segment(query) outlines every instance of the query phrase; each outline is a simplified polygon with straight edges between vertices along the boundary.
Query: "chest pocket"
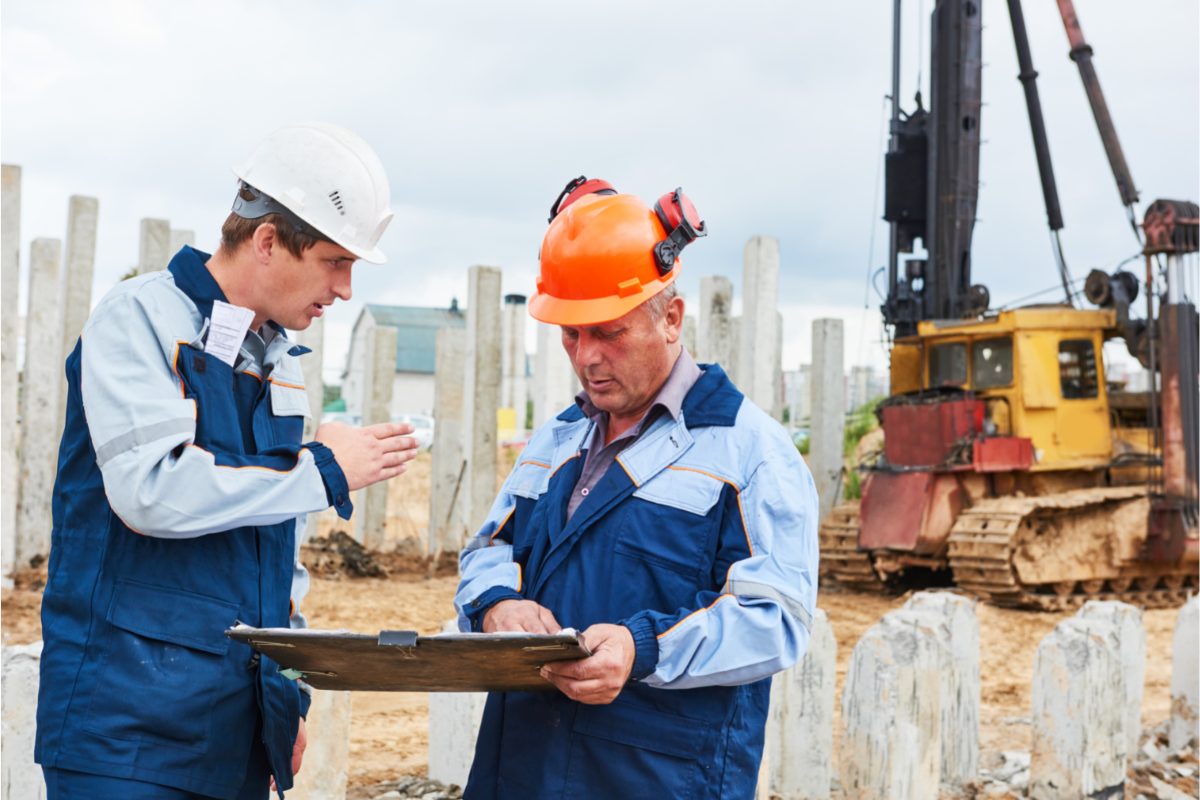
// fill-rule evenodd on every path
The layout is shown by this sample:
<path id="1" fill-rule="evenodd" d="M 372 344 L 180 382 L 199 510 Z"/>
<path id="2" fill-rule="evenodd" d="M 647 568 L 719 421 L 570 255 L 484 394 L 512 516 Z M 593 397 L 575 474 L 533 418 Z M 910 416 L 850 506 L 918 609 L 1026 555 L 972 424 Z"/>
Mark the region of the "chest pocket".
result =
<path id="1" fill-rule="evenodd" d="M 292 416 L 307 418 L 312 417 L 306 389 L 301 383 L 288 381 L 271 377 L 270 382 L 270 398 L 272 414 L 277 417 Z"/>
<path id="2" fill-rule="evenodd" d="M 688 575 L 697 575 L 710 559 L 715 543 L 718 519 L 714 511 L 725 484 L 717 478 L 691 470 L 667 468 L 634 492 L 615 547 L 615 552 Z"/>
<path id="3" fill-rule="evenodd" d="M 520 462 L 509 477 L 505 490 L 514 495 L 532 500 L 536 500 L 547 491 L 552 470 L 548 463 L 526 459 Z"/>

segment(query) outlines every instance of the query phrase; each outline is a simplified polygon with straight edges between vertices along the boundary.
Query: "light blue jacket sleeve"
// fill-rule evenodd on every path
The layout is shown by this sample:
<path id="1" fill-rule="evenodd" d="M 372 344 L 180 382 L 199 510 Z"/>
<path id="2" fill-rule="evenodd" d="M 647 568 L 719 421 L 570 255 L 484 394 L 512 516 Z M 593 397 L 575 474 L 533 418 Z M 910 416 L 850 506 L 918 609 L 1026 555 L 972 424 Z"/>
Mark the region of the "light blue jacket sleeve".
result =
<path id="1" fill-rule="evenodd" d="M 125 525 L 142 534 L 162 538 L 188 538 L 244 526 L 277 524 L 328 507 L 326 487 L 312 450 L 294 447 L 291 452 L 238 457 L 236 467 L 218 463 L 218 455 L 195 446 L 196 416 L 194 401 L 184 397 L 182 380 L 174 369 L 177 348 L 188 345 L 178 339 L 180 308 L 170 295 L 149 281 L 111 294 L 92 314 L 82 334 L 81 392 L 89 429 L 110 505 Z"/>
<path id="2" fill-rule="evenodd" d="M 458 616 L 459 629 L 464 632 L 479 629 L 482 615 L 490 606 L 503 599 L 519 599 L 522 585 L 522 567 L 513 560 L 513 547 L 511 543 L 511 521 L 515 508 L 515 496 L 508 492 L 507 480 L 505 486 L 495 501 L 482 528 L 468 543 L 460 555 L 460 582 L 454 601 Z"/>
<path id="3" fill-rule="evenodd" d="M 671 614 L 645 611 L 624 622 L 633 632 L 640 662 L 649 662 L 639 676 L 637 663 L 634 675 L 648 685 L 671 690 L 713 685 L 738 685 L 753 682 L 790 667 L 802 657 L 808 642 L 816 601 L 818 553 L 817 540 L 817 498 L 811 475 L 793 448 L 769 447 L 768 453 L 739 492 L 740 524 L 727 525 L 720 547 L 732 548 L 745 556 L 731 564 L 722 592 L 699 592 L 694 607 Z"/>
<path id="4" fill-rule="evenodd" d="M 483 615 L 490 606 L 504 599 L 520 599 L 523 579 L 522 566 L 513 560 L 513 517 L 518 496 L 535 500 L 546 490 L 551 472 L 549 449 L 553 441 L 553 425 L 545 425 L 534 433 L 502 487 L 482 527 L 467 543 L 460 555 L 460 583 L 455 599 L 459 628 L 463 631 L 479 630 Z"/>

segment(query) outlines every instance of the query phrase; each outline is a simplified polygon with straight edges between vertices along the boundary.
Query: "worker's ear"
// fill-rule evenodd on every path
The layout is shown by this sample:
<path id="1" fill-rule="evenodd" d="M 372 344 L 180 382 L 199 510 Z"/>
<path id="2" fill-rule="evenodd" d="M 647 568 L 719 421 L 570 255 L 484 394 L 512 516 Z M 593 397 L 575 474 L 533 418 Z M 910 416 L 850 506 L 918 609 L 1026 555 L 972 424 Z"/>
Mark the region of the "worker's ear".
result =
<path id="1" fill-rule="evenodd" d="M 280 246 L 277 236 L 276 226 L 272 223 L 263 223 L 255 230 L 251 242 L 256 261 L 263 265 L 268 264 L 275 249 Z"/>
<path id="2" fill-rule="evenodd" d="M 674 344 L 681 338 L 685 307 L 683 297 L 676 296 L 670 300 L 663 318 L 666 327 L 667 339 L 669 343 Z"/>

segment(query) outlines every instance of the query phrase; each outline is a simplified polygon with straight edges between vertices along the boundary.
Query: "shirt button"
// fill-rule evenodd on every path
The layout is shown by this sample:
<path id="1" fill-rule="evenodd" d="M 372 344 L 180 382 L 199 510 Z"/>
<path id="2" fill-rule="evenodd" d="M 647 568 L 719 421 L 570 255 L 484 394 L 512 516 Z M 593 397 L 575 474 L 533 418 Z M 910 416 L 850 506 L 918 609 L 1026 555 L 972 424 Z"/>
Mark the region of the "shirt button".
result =
<path id="1" fill-rule="evenodd" d="M 481 606 L 481 600 L 477 599 L 473 601 L 472 600 L 471 607 L 473 608 L 477 608 Z"/>
<path id="2" fill-rule="evenodd" d="M 335 503 L 337 507 L 343 507 L 345 504 L 345 500 L 344 496 L 338 494 L 335 499 Z"/>
<path id="3" fill-rule="evenodd" d="M 581 491 L 581 495 L 586 497 L 589 493 L 589 489 L 584 487 Z"/>

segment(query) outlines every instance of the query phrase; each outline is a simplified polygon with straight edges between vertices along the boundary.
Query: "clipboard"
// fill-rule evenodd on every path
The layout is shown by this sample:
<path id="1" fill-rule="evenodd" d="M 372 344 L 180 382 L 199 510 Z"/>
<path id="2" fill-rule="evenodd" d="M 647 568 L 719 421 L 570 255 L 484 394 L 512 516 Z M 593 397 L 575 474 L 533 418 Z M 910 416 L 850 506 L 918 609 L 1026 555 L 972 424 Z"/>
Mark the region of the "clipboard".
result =
<path id="1" fill-rule="evenodd" d="M 539 675 L 540 666 L 553 661 L 587 658 L 591 653 L 579 632 L 569 628 L 553 634 L 501 633 L 442 633 L 423 637 L 412 631 L 384 631 L 377 635 L 307 629 L 257 628 L 240 624 L 225 632 L 231 639 L 243 642 L 275 662 L 293 678 L 300 678 L 316 689 L 335 690 L 405 692 L 487 692 L 555 690 L 554 686 Z"/>

